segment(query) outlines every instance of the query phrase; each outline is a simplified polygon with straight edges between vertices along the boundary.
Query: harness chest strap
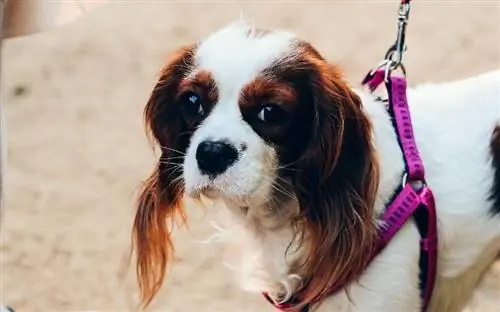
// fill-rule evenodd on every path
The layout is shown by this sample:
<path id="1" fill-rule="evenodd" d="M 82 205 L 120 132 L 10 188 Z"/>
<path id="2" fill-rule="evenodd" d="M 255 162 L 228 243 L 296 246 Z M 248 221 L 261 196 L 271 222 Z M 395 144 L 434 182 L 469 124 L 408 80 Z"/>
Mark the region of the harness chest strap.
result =
<path id="1" fill-rule="evenodd" d="M 386 79 L 386 87 L 389 98 L 388 105 L 388 111 L 393 120 L 394 127 L 397 134 L 399 144 L 402 151 L 406 168 L 406 172 L 401 191 L 386 209 L 383 218 L 386 225 L 380 233 L 380 242 L 383 248 L 404 224 L 412 216 L 421 236 L 420 245 L 420 285 L 422 301 L 422 312 L 427 309 L 434 287 L 437 268 L 438 240 L 436 208 L 433 194 L 431 190 L 426 184 L 424 166 L 420 156 L 414 136 L 407 96 L 407 89 L 406 78 L 389 76 L 382 70 L 377 70 L 369 73 L 363 82 L 373 91 Z"/>
<path id="2" fill-rule="evenodd" d="M 379 233 L 378 248 L 370 255 L 366 255 L 372 260 L 377 256 L 409 219 L 413 217 L 421 237 L 420 244 L 420 272 L 422 304 L 422 311 L 425 311 L 430 301 L 435 281 L 437 262 L 437 245 L 438 241 L 437 228 L 437 222 L 434 198 L 430 189 L 425 183 L 425 172 L 414 137 L 410 114 L 406 96 L 406 82 L 404 78 L 394 77 L 388 77 L 386 84 L 389 97 L 388 111 L 392 118 L 402 152 L 406 168 L 404 183 L 395 197 L 387 207 L 382 217 L 383 225 Z M 373 91 L 384 81 L 385 74 L 384 70 L 377 70 L 369 73 L 363 82 Z M 276 304 L 267 295 L 263 294 L 279 311 L 291 311 L 298 312 L 293 303 Z M 329 293 L 332 294 L 343 288 L 346 285 L 335 285 Z M 414 186 L 415 182 L 419 182 L 418 188 Z M 308 311 L 308 306 L 301 311 Z"/>

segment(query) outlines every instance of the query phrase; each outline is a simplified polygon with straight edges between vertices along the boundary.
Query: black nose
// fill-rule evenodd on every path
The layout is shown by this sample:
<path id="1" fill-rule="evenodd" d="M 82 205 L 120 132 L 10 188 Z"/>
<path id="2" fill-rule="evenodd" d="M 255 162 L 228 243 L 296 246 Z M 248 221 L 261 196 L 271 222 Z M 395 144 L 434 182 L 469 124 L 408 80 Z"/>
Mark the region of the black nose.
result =
<path id="1" fill-rule="evenodd" d="M 224 172 L 238 159 L 238 152 L 234 146 L 226 142 L 220 141 L 203 141 L 197 146 L 196 157 L 200 171 L 204 174 L 212 176 L 215 176 Z"/>

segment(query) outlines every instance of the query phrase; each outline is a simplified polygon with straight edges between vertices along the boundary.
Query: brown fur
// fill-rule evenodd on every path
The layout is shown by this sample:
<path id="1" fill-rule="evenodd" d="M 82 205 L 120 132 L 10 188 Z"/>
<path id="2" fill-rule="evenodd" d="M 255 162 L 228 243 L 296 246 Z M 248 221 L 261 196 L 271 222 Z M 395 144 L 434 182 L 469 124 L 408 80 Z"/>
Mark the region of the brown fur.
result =
<path id="1" fill-rule="evenodd" d="M 297 112 L 297 108 L 299 101 L 296 90 L 289 84 L 271 77 L 258 77 L 245 86 L 241 92 L 239 103 L 240 109 L 247 123 L 252 126 L 253 130 L 261 136 L 264 140 L 272 142 L 279 145 L 284 145 L 283 140 L 290 136 L 289 129 L 293 121 L 293 117 Z M 261 110 L 262 106 L 267 104 L 274 104 L 278 106 L 286 112 L 288 116 L 282 123 L 270 125 L 263 123 L 257 119 L 257 113 Z"/>
<path id="2" fill-rule="evenodd" d="M 296 162 L 297 173 L 294 178 L 295 191 L 301 207 L 301 217 L 297 221 L 298 237 L 306 237 L 309 247 L 308 256 L 299 268 L 305 281 L 305 287 L 297 296 L 300 300 L 298 308 L 310 303 L 320 301 L 336 286 L 345 284 L 356 278 L 366 266 L 376 239 L 376 227 L 373 221 L 373 209 L 378 186 L 378 167 L 371 139 L 371 124 L 363 112 L 360 100 L 345 82 L 334 65 L 329 64 L 309 45 L 304 43 L 298 46 L 304 48 L 302 59 L 292 61 L 290 66 L 298 66 L 301 72 L 307 72 L 307 77 L 303 77 L 296 85 L 311 89 L 309 93 L 312 98 L 307 104 L 312 112 L 312 121 L 299 123 L 304 126 L 299 132 L 310 134 L 309 143 Z M 293 73 L 293 67 L 286 70 Z"/>
<path id="3" fill-rule="evenodd" d="M 144 111 L 145 121 L 150 138 L 161 146 L 161 155 L 155 170 L 145 183 L 141 191 L 138 201 L 138 207 L 133 228 L 133 241 L 134 249 L 137 255 L 137 275 L 141 296 L 141 301 L 145 307 L 149 304 L 159 290 L 163 282 L 167 265 L 173 254 L 173 244 L 170 236 L 172 227 L 166 224 L 167 219 L 174 219 L 179 216 L 182 221 L 186 221 L 182 198 L 185 190 L 181 179 L 182 171 L 176 165 L 187 147 L 191 131 L 180 116 L 179 108 L 175 104 L 175 97 L 178 92 L 182 78 L 192 65 L 193 61 L 193 47 L 187 47 L 179 50 L 174 53 L 166 66 L 161 72 L 160 78 L 153 91 Z"/>

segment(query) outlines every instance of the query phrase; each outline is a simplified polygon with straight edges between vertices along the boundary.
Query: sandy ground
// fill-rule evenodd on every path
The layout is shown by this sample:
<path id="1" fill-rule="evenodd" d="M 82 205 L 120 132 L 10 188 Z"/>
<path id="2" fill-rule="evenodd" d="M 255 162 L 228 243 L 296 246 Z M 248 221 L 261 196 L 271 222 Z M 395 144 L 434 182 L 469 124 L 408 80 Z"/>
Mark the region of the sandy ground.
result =
<path id="1" fill-rule="evenodd" d="M 266 4 L 247 1 L 203 4 L 160 1 L 118 1 L 77 22 L 50 32 L 6 41 L 4 45 L 3 92 L 8 152 L 5 211 L 1 235 L 1 301 L 23 311 L 130 311 L 135 309 L 136 293 L 133 271 L 127 267 L 130 231 L 134 210 L 133 204 L 139 182 L 150 172 L 154 159 L 143 132 L 142 110 L 165 55 L 180 44 L 188 43 L 239 17 L 240 11 L 263 27 L 284 27 L 308 39 L 329 57 L 342 65 L 350 79 L 357 82 L 367 69 L 378 62 L 394 38 L 397 1 L 270 1 Z M 409 50 L 406 59 L 410 82 L 439 81 L 464 77 L 500 67 L 500 10 L 498 1 L 422 1 L 415 1 L 408 37 Z M 208 224 L 214 212 L 192 209 L 193 220 L 189 232 L 177 232 L 179 258 L 160 296 L 150 310 L 167 311 L 273 311 L 260 297 L 242 292 L 233 283 L 231 273 L 221 265 L 221 247 L 196 243 L 213 232 Z M 491 269 L 471 305 L 470 311 L 497 311 L 500 304 L 500 263 Z"/>

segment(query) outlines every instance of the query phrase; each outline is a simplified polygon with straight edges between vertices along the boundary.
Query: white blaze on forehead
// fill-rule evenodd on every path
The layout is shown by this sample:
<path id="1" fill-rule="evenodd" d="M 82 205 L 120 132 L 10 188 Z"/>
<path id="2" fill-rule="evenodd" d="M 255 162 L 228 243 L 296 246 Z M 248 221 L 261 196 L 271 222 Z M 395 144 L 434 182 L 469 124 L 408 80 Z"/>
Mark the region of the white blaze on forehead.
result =
<path id="1" fill-rule="evenodd" d="M 245 22 L 238 22 L 216 32 L 206 39 L 198 46 L 195 57 L 196 68 L 192 75 L 199 71 L 208 71 L 216 84 L 218 95 L 218 101 L 205 119 L 198 127 L 192 137 L 185 157 L 183 174 L 186 187 L 188 192 L 207 186 L 213 187 L 234 200 L 241 198 L 251 198 L 254 203 L 267 200 L 272 188 L 273 175 L 276 164 L 276 152 L 264 142 L 242 118 L 239 106 L 239 100 L 242 88 L 253 80 L 264 70 L 274 63 L 289 58 L 294 55 L 294 35 L 284 32 L 270 32 L 263 34 L 255 31 L 253 25 Z M 198 168 L 196 157 L 196 151 L 199 144 L 205 140 L 224 141 L 232 145 L 239 150 L 239 159 L 223 173 L 212 180 L 208 176 L 202 174 Z"/>
<path id="2" fill-rule="evenodd" d="M 275 61 L 287 56 L 291 53 L 294 35 L 283 31 L 274 31 L 260 35 L 255 29 L 253 25 L 247 22 L 242 21 L 230 25 L 214 33 L 201 43 L 197 50 L 196 59 L 197 66 L 199 70 L 205 70 L 209 71 L 217 84 L 220 95 L 233 95 Z"/>

